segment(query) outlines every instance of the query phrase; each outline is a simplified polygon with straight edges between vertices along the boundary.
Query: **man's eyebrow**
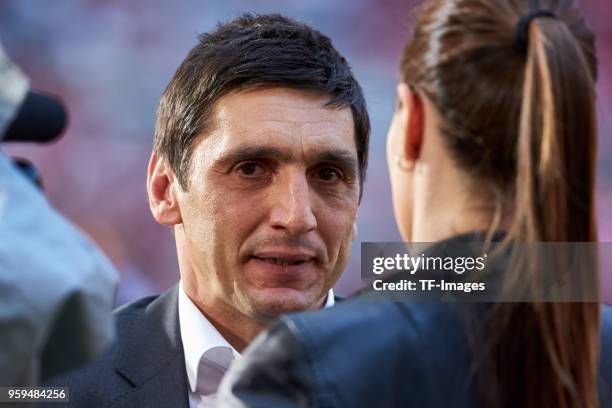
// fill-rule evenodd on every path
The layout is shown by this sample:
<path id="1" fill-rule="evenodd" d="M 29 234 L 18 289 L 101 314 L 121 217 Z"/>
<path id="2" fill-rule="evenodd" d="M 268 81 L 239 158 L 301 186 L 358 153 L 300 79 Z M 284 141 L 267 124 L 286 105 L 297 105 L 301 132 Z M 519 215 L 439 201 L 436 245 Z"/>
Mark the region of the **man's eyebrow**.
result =
<path id="1" fill-rule="evenodd" d="M 224 165 L 231 165 L 239 162 L 265 158 L 274 158 L 283 162 L 288 162 L 293 158 L 292 154 L 284 150 L 267 146 L 248 146 L 244 147 L 238 147 L 222 154 L 216 161 L 217 164 Z"/>
<path id="2" fill-rule="evenodd" d="M 319 152 L 314 155 L 308 160 L 317 163 L 322 163 L 326 162 L 335 164 L 339 165 L 348 170 L 355 170 L 358 166 L 358 162 L 354 154 L 348 150 L 342 149 L 335 149 L 333 150 L 327 150 Z"/>
<path id="3" fill-rule="evenodd" d="M 216 160 L 216 164 L 221 166 L 230 165 L 245 161 L 258 159 L 273 158 L 282 162 L 290 162 L 294 157 L 291 153 L 285 150 L 268 146 L 247 146 L 245 147 L 238 147 L 224 153 Z M 333 149 L 317 152 L 306 159 L 310 163 L 331 163 L 339 165 L 348 170 L 355 170 L 358 166 L 358 162 L 353 153 L 348 150 L 342 149 Z"/>

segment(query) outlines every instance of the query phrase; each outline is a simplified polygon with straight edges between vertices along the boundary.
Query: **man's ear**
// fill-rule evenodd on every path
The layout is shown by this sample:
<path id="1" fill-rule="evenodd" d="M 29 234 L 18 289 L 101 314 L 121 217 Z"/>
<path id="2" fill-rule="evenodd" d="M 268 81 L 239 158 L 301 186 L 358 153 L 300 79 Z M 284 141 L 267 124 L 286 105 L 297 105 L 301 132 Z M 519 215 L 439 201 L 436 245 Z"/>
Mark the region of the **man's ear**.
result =
<path id="1" fill-rule="evenodd" d="M 147 181 L 147 189 L 150 208 L 154 218 L 159 223 L 163 225 L 172 226 L 182 223 L 182 219 L 176 193 L 176 178 L 167 161 L 153 152 L 151 156 L 148 168 Z"/>
<path id="2" fill-rule="evenodd" d="M 401 83 L 397 85 L 398 103 L 398 109 L 405 109 L 406 118 L 404 140 L 404 156 L 406 160 L 414 162 L 419 159 L 423 142 L 424 132 L 424 119 L 425 115 L 423 101 L 419 93 L 413 90 L 405 83 Z"/>

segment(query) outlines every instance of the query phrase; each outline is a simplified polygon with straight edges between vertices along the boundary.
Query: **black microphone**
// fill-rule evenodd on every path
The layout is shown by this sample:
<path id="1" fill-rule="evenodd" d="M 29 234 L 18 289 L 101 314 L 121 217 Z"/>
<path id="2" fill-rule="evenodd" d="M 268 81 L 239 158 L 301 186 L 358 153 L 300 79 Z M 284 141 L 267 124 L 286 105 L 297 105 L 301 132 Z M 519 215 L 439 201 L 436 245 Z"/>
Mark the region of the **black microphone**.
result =
<path id="1" fill-rule="evenodd" d="M 6 131 L 4 137 L 0 136 L 0 141 L 29 142 L 43 143 L 51 141 L 59 137 L 66 126 L 67 120 L 67 112 L 64 108 L 63 104 L 56 98 L 42 93 L 29 91 L 19 109 L 15 118 Z"/>

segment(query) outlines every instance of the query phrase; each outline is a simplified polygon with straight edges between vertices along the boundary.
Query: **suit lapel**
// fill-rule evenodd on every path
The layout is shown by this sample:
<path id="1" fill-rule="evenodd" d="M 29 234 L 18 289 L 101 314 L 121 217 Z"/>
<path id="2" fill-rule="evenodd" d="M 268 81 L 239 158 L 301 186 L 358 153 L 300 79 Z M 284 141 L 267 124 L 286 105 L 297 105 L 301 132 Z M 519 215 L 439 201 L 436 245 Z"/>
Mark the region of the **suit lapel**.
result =
<path id="1" fill-rule="evenodd" d="M 130 391 L 121 395 L 112 402 L 113 407 L 143 406 L 150 407 L 188 407 L 188 389 L 183 350 L 178 315 L 178 285 L 175 286 L 160 296 L 145 308 L 143 314 L 133 321 L 128 333 L 127 339 L 116 355 L 114 365 L 118 373 L 126 379 L 133 387 Z"/>

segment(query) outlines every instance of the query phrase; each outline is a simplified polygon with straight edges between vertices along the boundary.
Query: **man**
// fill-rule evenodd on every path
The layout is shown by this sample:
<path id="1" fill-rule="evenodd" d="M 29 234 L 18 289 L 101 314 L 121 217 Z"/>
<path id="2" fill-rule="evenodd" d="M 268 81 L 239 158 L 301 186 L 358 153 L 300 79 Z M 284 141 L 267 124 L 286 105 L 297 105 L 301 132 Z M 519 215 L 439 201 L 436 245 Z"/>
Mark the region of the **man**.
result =
<path id="1" fill-rule="evenodd" d="M 248 15 L 218 26 L 214 32 L 203 35 L 176 72 L 161 99 L 158 110 L 154 150 L 149 164 L 147 185 L 151 210 L 156 221 L 173 229 L 182 281 L 166 293 L 125 306 L 117 312 L 119 342 L 99 363 L 56 384 L 69 382 L 72 402 L 79 406 L 206 406 L 211 403 L 223 373 L 250 341 L 282 313 L 316 309 L 334 304 L 332 288 L 347 264 L 366 167 L 369 121 L 362 92 L 344 58 L 331 46 L 330 39 L 305 25 L 279 15 Z"/>

